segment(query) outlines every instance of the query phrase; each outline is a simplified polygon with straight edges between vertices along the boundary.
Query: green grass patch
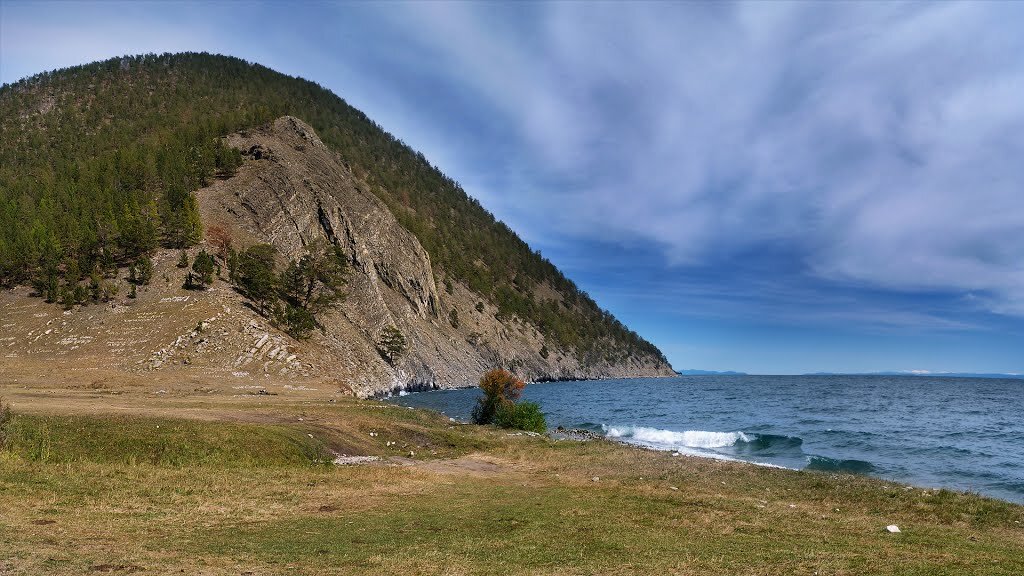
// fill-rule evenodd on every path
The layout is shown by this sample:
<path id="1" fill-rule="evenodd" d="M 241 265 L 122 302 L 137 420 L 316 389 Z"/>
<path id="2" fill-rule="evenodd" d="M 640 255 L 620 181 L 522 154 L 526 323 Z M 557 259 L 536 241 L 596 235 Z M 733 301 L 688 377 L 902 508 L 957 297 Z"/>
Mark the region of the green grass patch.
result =
<path id="1" fill-rule="evenodd" d="M 388 572 L 500 574 L 684 573 L 733 574 L 891 573 L 896 574 L 1020 574 L 1024 567 L 1019 544 L 988 538 L 974 541 L 960 529 L 926 524 L 896 538 L 884 532 L 881 519 L 872 523 L 792 509 L 784 504 L 761 510 L 738 498 L 670 491 L 657 494 L 622 486 L 535 484 L 526 489 L 517 484 L 487 480 L 462 480 L 455 486 L 388 500 L 369 510 L 313 513 L 261 522 L 232 521 L 198 533 L 176 545 L 198 556 L 221 557 L 257 566 L 300 566 L 311 572 L 384 573 Z"/>
<path id="2" fill-rule="evenodd" d="M 10 426 L 12 442 L 0 455 L 0 573 L 74 575 L 104 571 L 96 567 L 136 567 L 145 573 L 270 574 L 702 574 L 757 575 L 823 574 L 1024 575 L 1024 507 L 970 494 L 914 488 L 862 476 L 771 469 L 735 463 L 677 457 L 603 441 L 580 443 L 513 435 L 493 427 L 456 425 L 436 414 L 356 401 L 327 406 L 297 405 L 249 414 L 249 419 L 276 424 L 149 418 L 15 415 Z M 364 454 L 407 456 L 432 460 L 409 465 L 408 458 L 362 466 L 319 466 L 324 443 L 336 449 L 342 442 Z M 886 533 L 887 524 L 899 524 L 902 534 Z"/>
<path id="3" fill-rule="evenodd" d="M 216 422 L 161 418 L 15 415 L 9 426 L 6 450 L 26 460 L 47 463 L 95 462 L 104 463 L 231 467 L 314 465 L 329 460 L 329 453 L 320 442 L 295 428 L 277 425 Z"/>

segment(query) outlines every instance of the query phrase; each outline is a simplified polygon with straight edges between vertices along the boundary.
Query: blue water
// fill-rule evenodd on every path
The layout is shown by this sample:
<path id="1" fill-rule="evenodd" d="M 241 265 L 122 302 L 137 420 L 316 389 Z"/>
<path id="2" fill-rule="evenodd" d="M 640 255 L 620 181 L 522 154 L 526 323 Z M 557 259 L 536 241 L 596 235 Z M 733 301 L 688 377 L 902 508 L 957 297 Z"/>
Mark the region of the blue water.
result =
<path id="1" fill-rule="evenodd" d="M 625 442 L 691 455 L 740 460 L 799 469 L 836 470 L 866 474 L 922 486 L 972 491 L 1024 504 L 1024 380 L 890 376 L 683 376 L 675 378 L 529 384 L 523 397 L 540 403 L 551 427 L 585 428 Z M 468 420 L 478 389 L 416 393 L 392 399 L 404 405 L 434 409 L 461 420 Z"/>

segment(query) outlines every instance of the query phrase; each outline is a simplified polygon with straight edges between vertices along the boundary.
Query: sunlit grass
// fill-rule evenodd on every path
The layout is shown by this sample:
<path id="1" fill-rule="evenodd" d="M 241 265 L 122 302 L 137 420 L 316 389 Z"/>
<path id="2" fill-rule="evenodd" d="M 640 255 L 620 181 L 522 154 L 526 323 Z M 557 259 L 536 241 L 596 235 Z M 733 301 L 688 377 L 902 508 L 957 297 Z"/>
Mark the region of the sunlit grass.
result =
<path id="1" fill-rule="evenodd" d="M 510 435 L 490 428 L 454 425 L 433 413 L 352 403 L 304 408 L 301 422 L 291 410 L 281 410 L 282 423 L 220 422 L 164 418 L 16 416 L 12 444 L 0 454 L 0 568 L 14 574 L 81 574 L 104 570 L 147 573 L 217 573 L 638 574 L 1024 574 L 1024 507 L 974 495 L 916 489 L 864 477 L 768 469 L 742 464 L 676 457 L 603 442 L 577 443 Z M 380 464 L 340 467 L 322 464 L 333 444 L 332 435 L 351 437 L 349 446 L 385 458 L 414 453 L 415 465 Z M 902 534 L 885 533 L 887 524 L 899 524 Z"/>

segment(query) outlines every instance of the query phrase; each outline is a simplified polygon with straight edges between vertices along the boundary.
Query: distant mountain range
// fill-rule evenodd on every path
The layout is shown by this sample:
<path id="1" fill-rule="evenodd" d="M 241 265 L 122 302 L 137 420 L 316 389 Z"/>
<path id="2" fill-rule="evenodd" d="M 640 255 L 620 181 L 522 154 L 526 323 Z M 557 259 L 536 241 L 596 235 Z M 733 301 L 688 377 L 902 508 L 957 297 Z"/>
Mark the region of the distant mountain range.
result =
<path id="1" fill-rule="evenodd" d="M 934 377 L 978 378 L 1007 379 L 1024 379 L 1024 374 L 998 373 L 971 373 L 949 372 L 935 372 L 919 370 L 913 371 L 889 371 L 862 373 L 848 373 L 820 372 L 804 374 L 810 376 L 862 375 L 887 376 L 911 376 Z"/>
<path id="2" fill-rule="evenodd" d="M 887 371 L 854 373 L 832 372 L 817 372 L 800 374 L 804 376 L 920 376 L 960 378 L 1016 379 L 1024 379 L 1024 374 L 1004 373 L 972 373 L 950 372 L 935 372 L 920 370 L 913 371 Z M 749 375 L 748 373 L 735 371 L 716 371 L 692 369 L 676 370 L 678 375 Z"/>

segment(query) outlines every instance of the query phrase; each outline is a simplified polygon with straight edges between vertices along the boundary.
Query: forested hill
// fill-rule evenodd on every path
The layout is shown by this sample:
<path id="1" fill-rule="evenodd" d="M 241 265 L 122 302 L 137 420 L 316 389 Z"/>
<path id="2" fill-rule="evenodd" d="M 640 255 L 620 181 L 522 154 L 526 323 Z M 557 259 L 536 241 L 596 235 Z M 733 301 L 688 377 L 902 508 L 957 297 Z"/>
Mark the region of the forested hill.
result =
<path id="1" fill-rule="evenodd" d="M 125 57 L 42 74 L 0 87 L 0 284 L 33 284 L 44 297 L 72 290 L 90 276 L 108 275 L 159 247 L 188 247 L 202 239 L 202 226 L 193 192 L 215 177 L 231 175 L 241 160 L 238 153 L 224 145 L 220 137 L 238 130 L 258 126 L 286 114 L 304 119 L 422 244 L 447 283 L 449 275 L 496 304 L 502 316 L 524 318 L 564 348 L 577 351 L 581 359 L 611 361 L 629 356 L 653 357 L 668 366 L 662 353 L 601 308 L 574 284 L 423 157 L 334 94 L 316 84 L 231 57 L 193 53 Z"/>

